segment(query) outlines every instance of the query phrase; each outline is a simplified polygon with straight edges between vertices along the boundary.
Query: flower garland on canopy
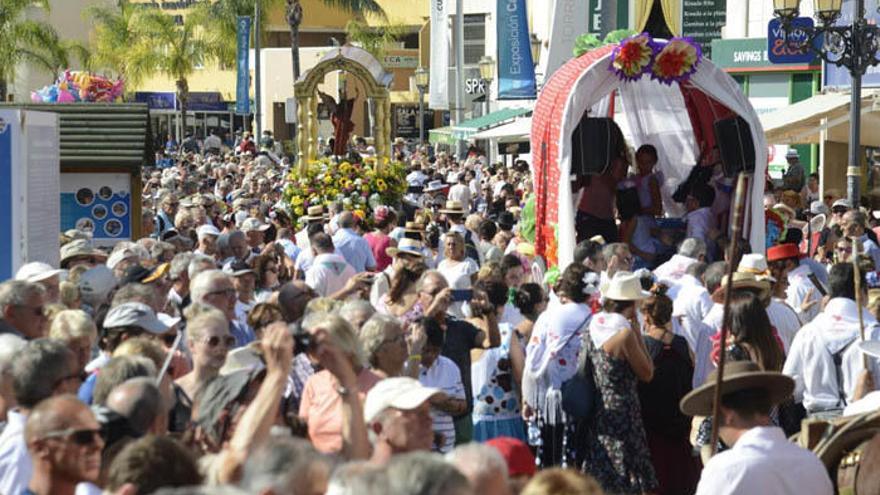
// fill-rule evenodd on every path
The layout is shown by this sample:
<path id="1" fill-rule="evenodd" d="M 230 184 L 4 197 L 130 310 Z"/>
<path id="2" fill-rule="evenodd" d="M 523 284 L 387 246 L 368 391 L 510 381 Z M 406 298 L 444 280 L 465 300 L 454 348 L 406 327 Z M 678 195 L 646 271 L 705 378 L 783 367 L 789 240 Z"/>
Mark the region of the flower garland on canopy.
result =
<path id="1" fill-rule="evenodd" d="M 625 39 L 612 52 L 609 70 L 615 73 L 623 81 L 634 81 L 639 79 L 645 74 L 651 74 L 651 78 L 666 84 L 686 82 L 695 71 L 702 58 L 702 51 L 699 45 L 693 39 L 676 37 L 668 41 L 655 40 L 647 33 L 642 33 Z"/>
<path id="2" fill-rule="evenodd" d="M 292 171 L 283 192 L 284 203 L 288 206 L 288 212 L 294 224 L 305 214 L 310 206 L 326 206 L 334 202 L 341 202 L 345 208 L 351 211 L 362 221 L 369 223 L 374 209 L 381 205 L 395 206 L 407 191 L 406 172 L 404 164 L 383 158 L 381 168 L 376 158 L 366 158 L 362 163 L 338 162 L 325 158 L 308 164 L 303 174 L 298 168 Z"/>

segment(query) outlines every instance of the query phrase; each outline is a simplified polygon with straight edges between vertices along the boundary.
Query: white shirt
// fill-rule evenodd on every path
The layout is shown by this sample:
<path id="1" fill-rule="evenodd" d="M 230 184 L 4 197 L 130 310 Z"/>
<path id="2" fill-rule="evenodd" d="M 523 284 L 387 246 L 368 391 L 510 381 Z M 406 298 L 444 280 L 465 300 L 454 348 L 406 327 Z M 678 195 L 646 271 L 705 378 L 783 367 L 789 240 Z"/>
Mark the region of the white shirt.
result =
<path id="1" fill-rule="evenodd" d="M 689 321 L 687 325 L 682 321 L 684 331 L 683 335 L 686 339 L 692 351 L 696 349 L 696 337 L 688 331 L 695 329 L 712 308 L 714 304 L 707 290 L 698 279 L 691 275 L 683 274 L 676 285 L 672 286 L 667 294 L 673 301 L 673 316 L 678 316 Z"/>
<path id="2" fill-rule="evenodd" d="M 833 495 L 833 488 L 825 467 L 815 454 L 788 441 L 781 429 L 777 427 L 755 427 L 744 433 L 730 450 L 717 454 L 704 466 L 697 490 L 697 495 L 745 495 L 762 494 L 785 495 Z"/>
<path id="3" fill-rule="evenodd" d="M 449 287 L 454 290 L 467 290 L 472 288 L 471 276 L 479 271 L 477 264 L 471 258 L 465 258 L 462 262 L 457 262 L 445 259 L 438 264 L 437 270 L 443 275 L 447 282 Z M 464 309 L 465 302 L 459 301 L 451 303 L 448 309 L 448 313 L 460 318 L 465 318 Z"/>
<path id="4" fill-rule="evenodd" d="M 437 388 L 451 397 L 464 400 L 466 396 L 459 368 L 452 360 L 444 356 L 438 356 L 430 368 L 422 367 L 419 376 L 419 381 L 423 386 Z M 455 438 L 455 430 L 452 415 L 432 407 L 431 412 L 433 423 L 433 432 L 443 434 L 443 444 L 434 446 L 434 450 L 444 453 L 451 451 L 454 446 Z"/>
<path id="5" fill-rule="evenodd" d="M 842 387 L 847 403 L 852 402 L 858 377 L 864 368 L 863 355 L 857 345 L 860 335 L 855 302 L 845 298 L 834 298 L 829 301 L 824 311 L 795 335 L 782 372 L 792 377 L 795 381 L 794 399 L 802 403 L 809 412 L 842 408 L 847 404 L 841 404 L 836 369 L 832 355 L 842 351 L 841 371 L 843 379 Z M 866 339 L 880 341 L 880 326 L 867 309 L 862 308 Z M 868 366 L 873 375 L 875 383 L 880 383 L 880 363 L 876 358 L 868 357 Z"/>
<path id="6" fill-rule="evenodd" d="M 711 207 L 703 207 L 695 210 L 687 214 L 686 219 L 687 226 L 686 231 L 686 237 L 701 239 L 708 242 L 709 238 L 709 232 L 713 227 Z"/>
<path id="7" fill-rule="evenodd" d="M 33 468 L 25 440 L 24 433 L 26 417 L 17 410 L 10 410 L 7 414 L 7 423 L 0 437 L 0 494 L 20 494 L 27 486 L 32 475 Z"/>
<path id="8" fill-rule="evenodd" d="M 666 262 L 662 264 L 657 268 L 653 272 L 658 281 L 667 281 L 678 282 L 685 274 L 687 269 L 699 260 L 678 254 L 675 254 Z"/>
<path id="9" fill-rule="evenodd" d="M 776 298 L 771 298 L 771 302 L 766 309 L 771 325 L 776 329 L 779 336 L 783 343 L 785 353 L 788 354 L 792 342 L 796 334 L 800 329 L 802 325 L 796 312 L 783 300 Z"/>
<path id="10" fill-rule="evenodd" d="M 821 298 L 822 296 L 820 292 L 808 277 L 812 272 L 809 266 L 801 265 L 788 273 L 789 288 L 787 290 L 787 295 L 786 302 L 793 308 L 800 318 L 802 322 L 808 323 L 819 314 Z M 802 311 L 801 306 L 807 299 L 809 294 L 809 300 L 814 300 L 818 302 L 812 305 L 808 310 Z"/>
<path id="11" fill-rule="evenodd" d="M 205 150 L 220 150 L 222 146 L 222 140 L 217 136 L 213 135 L 209 135 L 204 141 L 204 146 Z"/>
<path id="12" fill-rule="evenodd" d="M 452 186 L 449 192 L 448 199 L 461 202 L 464 207 L 465 211 L 470 211 L 471 192 L 467 185 L 459 183 Z"/>
<path id="13" fill-rule="evenodd" d="M 346 285 L 347 281 L 356 275 L 357 273 L 353 267 L 345 261 L 343 257 L 337 254 L 321 254 L 316 257 L 305 275 L 305 283 L 314 290 L 322 297 L 327 297 L 339 291 Z"/>

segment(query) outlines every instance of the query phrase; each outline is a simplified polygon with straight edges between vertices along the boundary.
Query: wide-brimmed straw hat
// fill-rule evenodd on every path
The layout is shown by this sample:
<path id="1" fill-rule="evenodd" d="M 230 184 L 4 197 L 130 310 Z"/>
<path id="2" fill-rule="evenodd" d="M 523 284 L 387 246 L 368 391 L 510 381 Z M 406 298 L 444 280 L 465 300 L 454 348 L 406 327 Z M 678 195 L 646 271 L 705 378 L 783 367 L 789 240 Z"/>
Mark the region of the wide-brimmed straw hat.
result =
<path id="1" fill-rule="evenodd" d="M 618 301 L 632 301 L 641 300 L 651 296 L 651 293 L 643 290 L 641 284 L 639 276 L 631 272 L 625 271 L 621 271 L 616 273 L 607 286 L 602 292 L 602 296 L 606 299 Z"/>
<path id="2" fill-rule="evenodd" d="M 462 214 L 462 215 L 466 213 L 463 203 L 461 201 L 453 200 L 447 200 L 444 208 L 439 210 L 440 213 L 449 214 Z"/>
<path id="3" fill-rule="evenodd" d="M 89 256 L 97 258 L 103 262 L 107 260 L 108 255 L 102 251 L 94 248 L 89 240 L 83 239 L 78 239 L 70 242 L 61 247 L 60 252 L 60 268 L 66 269 L 69 262 L 78 257 Z"/>
<path id="4" fill-rule="evenodd" d="M 767 391 L 772 404 L 778 404 L 790 397 L 794 389 L 794 381 L 788 376 L 778 372 L 762 371 L 758 365 L 750 361 L 734 361 L 726 363 L 723 379 L 721 386 L 722 397 L 727 394 L 750 389 L 762 389 Z M 680 408 L 684 414 L 692 416 L 710 416 L 713 411 L 713 403 L 716 387 L 717 369 L 708 375 L 708 378 L 704 384 L 696 388 L 681 399 Z"/>
<path id="5" fill-rule="evenodd" d="M 769 294 L 771 288 L 770 281 L 765 278 L 761 279 L 755 274 L 737 271 L 733 273 L 733 280 L 732 287 L 734 290 L 739 289 L 751 289 L 757 291 L 758 298 L 762 300 L 766 300 Z M 718 304 L 723 304 L 727 288 L 729 285 L 727 274 L 722 279 L 722 283 L 711 296 L 711 299 Z"/>
<path id="6" fill-rule="evenodd" d="M 418 233 L 425 233 L 425 227 L 423 223 L 411 221 L 406 221 L 403 231 L 405 232 Z"/>
<path id="7" fill-rule="evenodd" d="M 302 217 L 303 220 L 308 221 L 322 221 L 327 219 L 327 215 L 324 210 L 323 206 L 318 205 L 308 207 L 306 216 Z"/>
<path id="8" fill-rule="evenodd" d="M 420 257 L 420 258 L 424 256 L 422 243 L 416 239 L 402 238 L 396 247 L 390 247 L 386 248 L 386 254 L 391 257 L 394 257 L 399 254 L 406 254 Z"/>

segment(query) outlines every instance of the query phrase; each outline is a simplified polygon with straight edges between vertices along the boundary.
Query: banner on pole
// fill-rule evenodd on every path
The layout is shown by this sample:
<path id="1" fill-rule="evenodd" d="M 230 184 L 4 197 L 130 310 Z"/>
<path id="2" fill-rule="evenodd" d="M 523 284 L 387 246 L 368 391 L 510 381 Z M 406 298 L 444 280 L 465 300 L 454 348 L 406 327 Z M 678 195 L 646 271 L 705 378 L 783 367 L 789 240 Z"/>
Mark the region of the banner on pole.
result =
<path id="1" fill-rule="evenodd" d="M 498 64 L 498 94 L 497 99 L 536 99 L 536 87 L 534 65 L 532 60 L 526 7 L 525 0 L 497 0 L 497 14 Z"/>
<path id="2" fill-rule="evenodd" d="M 450 34 L 447 26 L 448 10 L 448 4 L 450 0 L 430 0 L 431 7 L 430 16 L 431 23 L 430 34 L 430 70 L 429 93 L 429 107 L 433 109 L 441 109 L 445 110 L 449 108 L 448 84 L 450 39 Z"/>
<path id="3" fill-rule="evenodd" d="M 588 14 L 588 0 L 555 0 L 551 20 L 551 30 L 552 36 L 549 37 L 549 46 L 544 69 L 544 82 L 548 81 L 556 70 L 573 57 L 573 51 L 577 37 L 583 33 L 583 27 L 588 21 L 593 22 L 594 17 Z"/>
<path id="4" fill-rule="evenodd" d="M 249 59 L 249 42 L 251 26 L 251 18 L 248 16 L 239 16 L 237 20 L 237 73 L 236 96 L 236 114 L 242 115 L 246 115 L 250 114 L 250 82 Z"/>

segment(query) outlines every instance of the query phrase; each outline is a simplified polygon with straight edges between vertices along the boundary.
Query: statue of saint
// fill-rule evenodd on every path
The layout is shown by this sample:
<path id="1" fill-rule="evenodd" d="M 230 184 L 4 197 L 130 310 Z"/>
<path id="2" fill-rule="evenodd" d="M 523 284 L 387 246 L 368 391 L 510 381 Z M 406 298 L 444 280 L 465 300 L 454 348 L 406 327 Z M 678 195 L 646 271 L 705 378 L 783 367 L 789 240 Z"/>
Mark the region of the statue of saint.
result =
<path id="1" fill-rule="evenodd" d="M 331 96 L 318 90 L 318 94 L 324 104 L 328 109 L 331 117 L 331 121 L 334 128 L 334 138 L 333 155 L 342 156 L 346 154 L 348 141 L 354 128 L 354 124 L 351 119 L 354 105 L 359 95 L 356 89 L 354 98 L 346 98 L 346 94 L 344 90 L 340 92 L 340 101 L 338 102 Z"/>

